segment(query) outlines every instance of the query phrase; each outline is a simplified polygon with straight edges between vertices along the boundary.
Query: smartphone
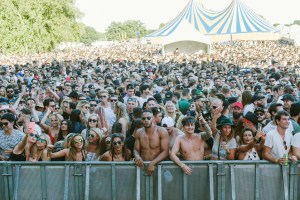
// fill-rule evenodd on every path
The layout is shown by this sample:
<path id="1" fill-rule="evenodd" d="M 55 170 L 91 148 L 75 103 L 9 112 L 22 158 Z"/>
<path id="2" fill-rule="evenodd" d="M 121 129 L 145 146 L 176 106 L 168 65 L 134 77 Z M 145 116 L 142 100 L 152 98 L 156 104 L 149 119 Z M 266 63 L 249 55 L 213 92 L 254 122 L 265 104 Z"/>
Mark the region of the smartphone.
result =
<path id="1" fill-rule="evenodd" d="M 3 105 L 1 108 L 1 110 L 4 110 L 9 109 L 9 105 Z"/>

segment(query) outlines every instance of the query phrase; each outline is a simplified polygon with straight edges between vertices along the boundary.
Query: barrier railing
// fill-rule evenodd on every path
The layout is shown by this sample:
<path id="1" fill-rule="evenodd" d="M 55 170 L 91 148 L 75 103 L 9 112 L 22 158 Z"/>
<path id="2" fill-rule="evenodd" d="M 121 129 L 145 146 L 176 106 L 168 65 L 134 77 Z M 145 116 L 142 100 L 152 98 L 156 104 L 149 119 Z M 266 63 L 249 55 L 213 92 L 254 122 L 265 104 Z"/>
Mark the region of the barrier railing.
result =
<path id="1" fill-rule="evenodd" d="M 35 199 L 50 199 L 79 200 L 83 199 L 120 200 L 131 200 L 136 199 L 151 200 L 155 199 L 160 200 L 176 199 L 180 200 L 195 199 L 225 200 L 230 199 L 235 200 L 272 199 L 295 200 L 300 199 L 300 192 L 297 191 L 300 180 L 298 172 L 299 168 L 299 164 L 290 164 L 286 166 L 275 165 L 265 161 L 252 162 L 244 161 L 202 161 L 198 162 L 184 162 L 192 168 L 192 175 L 189 176 L 183 173 L 181 169 L 172 162 L 162 162 L 157 165 L 153 176 L 146 176 L 147 163 L 144 168 L 137 168 L 133 162 L 42 162 L 35 163 L 23 162 L 0 162 L 0 200 Z"/>

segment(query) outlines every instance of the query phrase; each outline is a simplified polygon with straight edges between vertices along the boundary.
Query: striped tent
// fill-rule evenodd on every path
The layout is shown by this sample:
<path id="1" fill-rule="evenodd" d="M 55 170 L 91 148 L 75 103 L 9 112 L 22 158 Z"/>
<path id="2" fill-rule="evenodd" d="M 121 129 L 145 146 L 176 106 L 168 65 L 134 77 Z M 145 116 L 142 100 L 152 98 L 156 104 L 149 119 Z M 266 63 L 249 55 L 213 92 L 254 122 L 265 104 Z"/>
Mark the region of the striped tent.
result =
<path id="1" fill-rule="evenodd" d="M 146 36 L 147 37 L 164 37 L 169 35 L 174 32 L 178 31 L 179 26 L 183 21 L 187 21 L 189 23 L 193 26 L 195 30 L 206 35 L 215 35 L 230 34 L 257 33 L 273 33 L 277 30 L 265 20 L 256 14 L 250 9 L 240 0 L 233 0 L 231 4 L 228 7 L 221 11 L 211 11 L 204 8 L 202 4 L 201 4 L 195 0 L 191 0 L 186 6 L 180 14 L 173 20 L 164 27 Z"/>

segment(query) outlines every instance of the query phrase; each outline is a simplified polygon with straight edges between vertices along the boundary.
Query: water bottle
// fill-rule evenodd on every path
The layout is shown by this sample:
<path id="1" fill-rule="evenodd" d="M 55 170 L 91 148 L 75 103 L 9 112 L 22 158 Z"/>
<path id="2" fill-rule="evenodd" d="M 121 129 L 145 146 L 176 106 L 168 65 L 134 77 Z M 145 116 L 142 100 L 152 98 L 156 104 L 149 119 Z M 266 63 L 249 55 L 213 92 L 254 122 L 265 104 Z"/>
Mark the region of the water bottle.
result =
<path id="1" fill-rule="evenodd" d="M 285 158 L 284 166 L 288 166 L 288 154 L 284 154 L 283 157 L 284 158 Z"/>
<path id="2" fill-rule="evenodd" d="M 226 149 L 224 148 L 226 144 L 225 140 L 223 140 L 220 145 L 220 150 L 219 151 L 220 157 L 225 158 L 226 158 L 227 152 L 226 154 Z"/>

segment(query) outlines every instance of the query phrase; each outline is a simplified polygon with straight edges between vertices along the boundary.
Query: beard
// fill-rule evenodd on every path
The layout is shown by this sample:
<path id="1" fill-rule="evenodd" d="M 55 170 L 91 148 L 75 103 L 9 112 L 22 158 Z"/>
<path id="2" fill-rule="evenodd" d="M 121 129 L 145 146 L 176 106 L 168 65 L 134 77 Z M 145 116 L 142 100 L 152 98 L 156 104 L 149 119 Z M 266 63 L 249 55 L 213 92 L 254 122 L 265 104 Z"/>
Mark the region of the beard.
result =
<path id="1" fill-rule="evenodd" d="M 233 118 L 235 119 L 239 119 L 241 117 L 242 113 L 234 113 L 233 111 Z"/>

